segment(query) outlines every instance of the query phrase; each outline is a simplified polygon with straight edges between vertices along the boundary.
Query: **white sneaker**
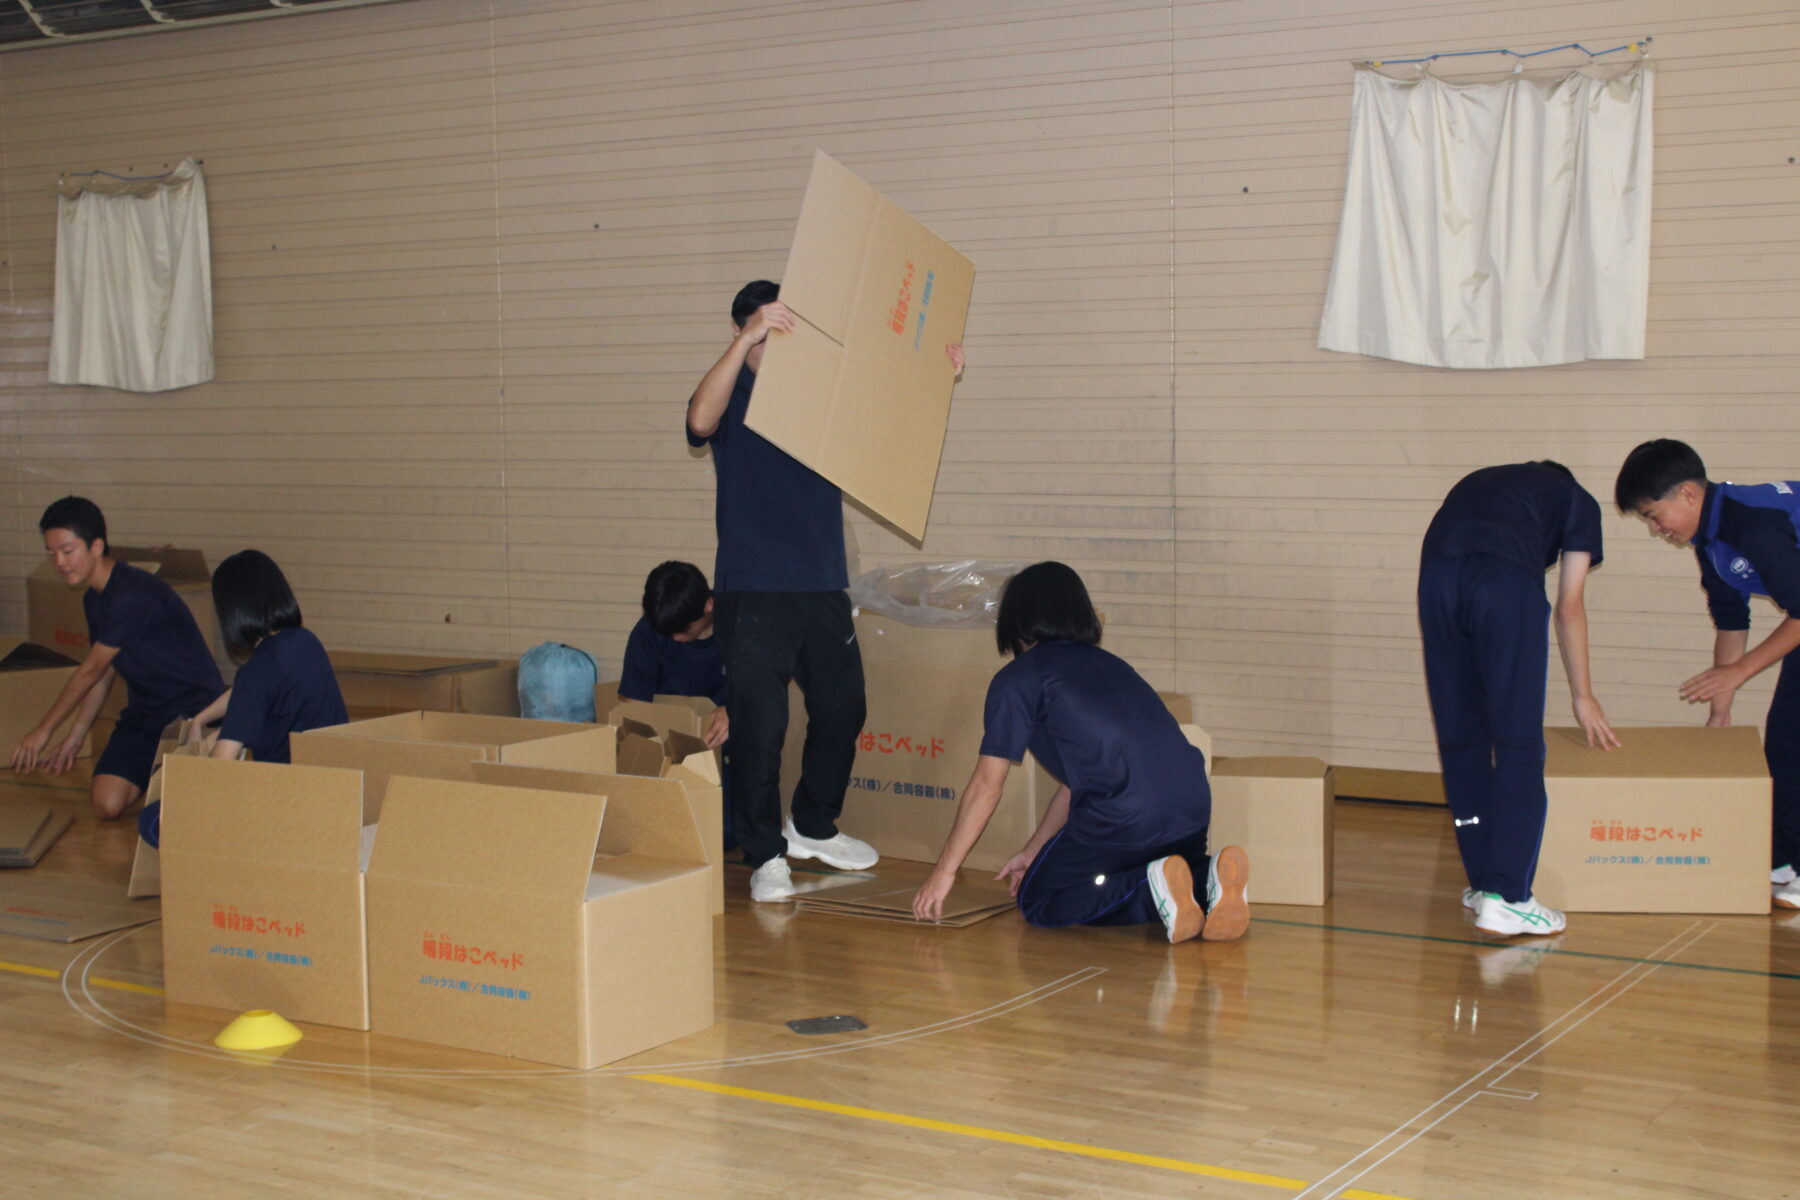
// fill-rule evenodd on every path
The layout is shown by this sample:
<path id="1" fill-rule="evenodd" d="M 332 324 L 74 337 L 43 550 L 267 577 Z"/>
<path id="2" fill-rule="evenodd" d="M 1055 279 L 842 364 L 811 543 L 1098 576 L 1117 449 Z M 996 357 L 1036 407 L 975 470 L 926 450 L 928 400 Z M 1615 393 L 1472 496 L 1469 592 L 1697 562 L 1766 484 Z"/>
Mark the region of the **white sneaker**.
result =
<path id="1" fill-rule="evenodd" d="M 1204 940 L 1215 941 L 1235 940 L 1245 934 L 1250 920 L 1247 898 L 1249 867 L 1246 852 L 1240 846 L 1227 846 L 1213 856 L 1208 871 L 1206 920 L 1201 935 Z"/>
<path id="2" fill-rule="evenodd" d="M 1477 910 L 1480 900 L 1484 893 L 1474 887 L 1464 888 L 1462 895 L 1462 906 L 1472 911 Z"/>
<path id="3" fill-rule="evenodd" d="M 784 822 L 783 831 L 790 856 L 801 859 L 816 859 L 838 870 L 864 870 L 879 863 L 879 855 L 869 844 L 840 832 L 829 839 L 817 840 L 803 837 L 796 832 L 791 817 Z"/>
<path id="4" fill-rule="evenodd" d="M 1562 912 L 1543 906 L 1533 897 L 1514 905 L 1494 893 L 1485 893 L 1479 898 L 1475 926 L 1485 931 L 1506 936 L 1523 935 L 1543 935 L 1560 932 L 1566 928 L 1566 917 Z"/>
<path id="5" fill-rule="evenodd" d="M 778 856 L 765 862 L 753 872 L 750 883 L 751 899 L 756 902 L 766 903 L 791 901 L 795 895 L 789 864 L 784 857 Z"/>
<path id="6" fill-rule="evenodd" d="M 1795 882 L 1800 875 L 1792 864 L 1785 864 L 1770 871 L 1770 881 L 1772 885 L 1787 885 Z"/>
<path id="7" fill-rule="evenodd" d="M 1776 908 L 1787 909 L 1800 909 L 1800 881 L 1791 882 L 1783 887 L 1774 889 L 1772 895 L 1772 903 Z"/>
<path id="8" fill-rule="evenodd" d="M 1165 927 L 1169 943 L 1180 943 L 1200 935 L 1207 916 L 1193 894 L 1193 880 L 1190 867 L 1181 856 L 1168 856 L 1150 863 L 1146 868 L 1146 877 L 1157 912 Z"/>

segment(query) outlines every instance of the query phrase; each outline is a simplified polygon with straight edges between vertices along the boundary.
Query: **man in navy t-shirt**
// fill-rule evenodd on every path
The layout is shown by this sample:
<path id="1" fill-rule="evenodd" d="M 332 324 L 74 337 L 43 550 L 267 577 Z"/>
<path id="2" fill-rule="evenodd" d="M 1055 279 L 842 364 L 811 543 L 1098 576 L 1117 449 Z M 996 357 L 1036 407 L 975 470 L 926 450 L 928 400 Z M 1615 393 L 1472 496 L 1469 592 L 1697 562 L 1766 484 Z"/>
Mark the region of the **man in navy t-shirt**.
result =
<path id="1" fill-rule="evenodd" d="M 1791 652 L 1800 644 L 1800 494 L 1800 481 L 1747 485 L 1709 482 L 1700 456 L 1689 445 L 1669 438 L 1639 444 L 1629 455 L 1618 476 L 1614 497 L 1620 510 L 1642 516 L 1661 537 L 1694 548 L 1715 631 L 1714 667 L 1684 682 L 1679 691 L 1684 701 L 1710 704 L 1709 726 L 1731 725 L 1734 693 L 1758 673 L 1779 661 L 1781 669 L 1766 720 L 1764 747 L 1773 787 L 1771 883 L 1775 908 L 1800 909 L 1800 736 L 1800 668 Z M 1750 597 L 1768 596 L 1785 614 L 1766 639 L 1749 649 Z"/>
<path id="2" fill-rule="evenodd" d="M 1598 504 L 1562 465 L 1546 461 L 1491 467 L 1475 471 L 1453 487 L 1432 521 L 1422 547 L 1418 602 L 1427 678 L 1446 794 L 1469 884 L 1462 898 L 1482 930 L 1506 935 L 1555 933 L 1566 926 L 1564 915 L 1535 901 L 1532 886 L 1546 813 L 1543 727 L 1548 648 L 1543 572 L 1561 560 L 1555 619 L 1575 713 L 1592 747 L 1619 745 L 1590 686 L 1584 592 L 1586 573 L 1603 559 Z"/>
<path id="3" fill-rule="evenodd" d="M 838 869 L 864 869 L 879 860 L 873 848 L 836 830 L 866 709 L 861 659 L 849 599 L 839 488 L 752 431 L 744 422 L 767 339 L 773 331 L 792 332 L 797 320 L 778 300 L 779 286 L 761 279 L 743 287 L 732 304 L 733 338 L 725 351 L 700 382 L 687 404 L 686 429 L 690 446 L 710 446 L 716 475 L 715 632 L 727 677 L 732 747 L 727 766 L 732 788 L 736 839 L 753 869 L 750 892 L 756 901 L 786 901 L 794 895 L 786 857 L 815 858 Z M 780 759 L 788 718 L 788 682 L 800 684 L 808 720 L 801 775 L 785 825 L 780 793 Z M 961 369 L 960 346 L 945 349 Z"/>
<path id="4" fill-rule="evenodd" d="M 106 746 L 95 764 L 89 799 L 101 819 L 115 819 L 139 798 L 149 779 L 162 732 L 174 720 L 195 715 L 225 691 L 223 680 L 190 610 L 172 588 L 149 573 L 109 556 L 104 516 L 92 502 L 72 495 L 50 505 L 39 522 L 45 545 L 59 573 L 69 585 L 87 587 L 83 600 L 91 647 L 89 653 L 41 720 L 13 752 L 14 770 L 35 770 L 52 734 L 73 711 L 76 718 L 62 744 L 43 762 L 53 773 L 68 769 L 103 705 L 115 675 L 126 680 L 127 703 Z"/>

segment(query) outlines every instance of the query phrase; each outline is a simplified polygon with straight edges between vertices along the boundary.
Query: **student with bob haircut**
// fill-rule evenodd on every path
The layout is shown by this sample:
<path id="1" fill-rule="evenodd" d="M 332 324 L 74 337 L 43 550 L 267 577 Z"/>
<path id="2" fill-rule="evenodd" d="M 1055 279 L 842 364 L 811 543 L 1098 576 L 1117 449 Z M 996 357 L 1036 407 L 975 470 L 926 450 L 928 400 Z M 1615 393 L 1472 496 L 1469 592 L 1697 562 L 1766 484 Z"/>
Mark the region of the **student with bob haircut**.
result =
<path id="1" fill-rule="evenodd" d="M 265 553 L 250 548 L 227 557 L 214 571 L 211 588 L 222 637 L 230 656 L 241 665 L 232 688 L 194 717 L 189 733 L 190 742 L 202 743 L 208 726 L 223 720 L 211 757 L 237 760 L 247 748 L 255 762 L 290 763 L 289 734 L 347 722 L 348 714 L 327 655 L 317 637 L 303 627 L 300 607 L 279 567 Z M 140 833 L 150 845 L 159 845 L 160 804 L 150 804 L 139 816 Z"/>
<path id="2" fill-rule="evenodd" d="M 1028 750 L 1062 783 L 1034 834 L 1001 870 L 1029 923 L 1039 926 L 1163 924 L 1169 941 L 1236 939 L 1248 929 L 1248 856 L 1235 845 L 1209 857 L 1210 792 L 1203 753 L 1189 742 L 1155 690 L 1126 663 L 1099 647 L 1102 629 L 1083 582 L 1072 569 L 1058 562 L 1040 562 L 1017 573 L 1004 589 L 996 625 L 997 649 L 1014 660 L 997 673 L 987 692 L 984 741 L 944 850 L 912 905 L 919 920 L 938 920 L 962 863 L 983 833 L 1002 795 L 1008 770 Z"/>
<path id="3" fill-rule="evenodd" d="M 1655 439 L 1632 449 L 1616 478 L 1615 499 L 1618 509 L 1642 517 L 1656 534 L 1680 546 L 1693 546 L 1715 633 L 1713 667 L 1683 682 L 1678 693 L 1686 702 L 1709 704 L 1708 726 L 1730 726 L 1734 694 L 1752 678 L 1779 661 L 1781 667 L 1766 719 L 1763 748 L 1773 784 L 1771 889 L 1775 908 L 1800 909 L 1800 684 L 1800 669 L 1792 652 L 1800 643 L 1800 490 L 1800 482 L 1741 484 L 1709 481 L 1702 459 L 1690 445 L 1671 439 Z M 1749 646 L 1750 598 L 1768 596 L 1784 616 L 1755 648 Z"/>
<path id="4" fill-rule="evenodd" d="M 44 546 L 67 585 L 86 589 L 82 601 L 91 644 L 88 654 L 35 728 L 23 738 L 11 756 L 14 770 L 32 771 L 41 765 L 54 774 L 69 769 L 117 677 L 126 682 L 128 699 L 111 736 L 94 765 L 89 801 L 100 820 L 116 819 L 140 797 L 152 773 L 162 732 L 171 722 L 199 711 L 224 691 L 224 683 L 191 611 L 170 586 L 154 575 L 110 556 L 105 517 L 93 501 L 70 495 L 49 505 L 39 520 Z M 75 718 L 62 744 L 45 758 L 48 741 L 71 712 Z"/>

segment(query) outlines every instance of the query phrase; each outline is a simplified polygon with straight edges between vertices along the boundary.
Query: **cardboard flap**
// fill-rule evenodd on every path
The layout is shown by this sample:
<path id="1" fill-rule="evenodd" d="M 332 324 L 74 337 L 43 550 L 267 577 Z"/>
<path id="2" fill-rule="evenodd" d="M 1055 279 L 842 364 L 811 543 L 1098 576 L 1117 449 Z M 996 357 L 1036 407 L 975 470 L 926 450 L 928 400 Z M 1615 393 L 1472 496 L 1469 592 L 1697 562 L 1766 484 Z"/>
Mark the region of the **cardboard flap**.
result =
<path id="1" fill-rule="evenodd" d="M 500 746 L 546 737 L 554 737 L 586 729 L 605 728 L 597 725 L 466 713 L 424 712 L 419 714 L 421 735 L 424 740 L 483 744 Z"/>
<path id="2" fill-rule="evenodd" d="M 668 695 L 659 695 L 651 702 L 613 698 L 607 710 L 596 709 L 615 725 L 626 719 L 650 729 L 655 734 L 677 731 L 699 735 L 716 706 L 709 698 Z"/>
<path id="3" fill-rule="evenodd" d="M 220 760 L 171 754 L 163 763 L 162 851 L 171 854 L 204 854 L 329 869 L 354 870 L 358 868 L 363 817 L 363 773 L 339 768 Z"/>
<path id="4" fill-rule="evenodd" d="M 575 727 L 575 731 L 558 736 L 531 740 L 501 747 L 500 758 L 501 763 L 611 774 L 617 771 L 618 731 L 610 726 Z"/>
<path id="5" fill-rule="evenodd" d="M 370 868 L 370 876 L 520 894 L 565 901 L 579 900 L 586 886 L 608 802 L 603 795 L 516 786 L 396 777 L 390 781 Z"/>
<path id="6" fill-rule="evenodd" d="M 669 765 L 666 774 L 686 773 L 707 784 L 720 787 L 722 781 L 721 765 L 717 752 L 706 746 L 703 739 L 690 735 L 672 732 L 665 739 Z"/>
<path id="7" fill-rule="evenodd" d="M 328 657 L 335 672 L 389 675 L 409 677 L 423 677 L 485 669 L 498 665 L 498 660 L 491 658 L 470 658 L 347 651 L 330 651 Z"/>
<path id="8" fill-rule="evenodd" d="M 0 672 L 34 669 L 76 666 L 78 661 L 57 651 L 17 637 L 0 637 Z"/>
<path id="9" fill-rule="evenodd" d="M 1762 777 L 1769 774 L 1758 730 L 1754 725 L 1722 727 L 1691 726 L 1614 728 L 1622 746 L 1604 750 L 1587 747 L 1585 734 L 1578 727 L 1546 727 L 1546 776 L 1586 778 L 1722 778 Z"/>
<path id="10" fill-rule="evenodd" d="M 666 749 L 661 740 L 645 732 L 639 732 L 633 728 L 637 723 L 626 720 L 621 723 L 617 749 L 617 771 L 623 775 L 656 777 L 662 775 L 667 758 Z"/>
<path id="11" fill-rule="evenodd" d="M 499 764 L 477 764 L 474 770 L 479 781 L 507 786 L 552 790 L 606 797 L 605 821 L 598 840 L 598 853 L 610 856 L 641 855 L 680 862 L 704 864 L 708 859 L 683 784 L 674 780 L 624 775 L 606 775 Z"/>
<path id="12" fill-rule="evenodd" d="M 170 546 L 153 548 L 109 545 L 109 553 L 115 560 L 127 562 L 142 569 L 151 570 L 151 564 L 156 564 L 157 569 L 152 572 L 170 584 L 205 582 L 212 576 L 202 551 L 194 549 L 183 549 Z"/>
<path id="13" fill-rule="evenodd" d="M 1216 762 L 1213 774 L 1220 777 L 1288 778 L 1322 779 L 1330 768 L 1322 759 L 1310 757 L 1251 756 L 1219 758 Z"/>

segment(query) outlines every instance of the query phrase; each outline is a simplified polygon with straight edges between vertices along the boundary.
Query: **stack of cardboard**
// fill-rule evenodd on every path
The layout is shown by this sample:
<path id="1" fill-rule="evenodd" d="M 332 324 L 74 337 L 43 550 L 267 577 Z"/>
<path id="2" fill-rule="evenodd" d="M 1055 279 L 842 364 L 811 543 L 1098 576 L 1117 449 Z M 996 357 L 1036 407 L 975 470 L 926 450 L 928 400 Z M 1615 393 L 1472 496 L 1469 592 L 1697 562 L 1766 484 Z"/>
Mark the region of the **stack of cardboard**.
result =
<path id="1" fill-rule="evenodd" d="M 517 690 L 518 662 L 507 660 L 332 650 L 329 656 L 343 697 L 352 719 L 416 710 L 516 717 L 520 714 Z"/>
<path id="2" fill-rule="evenodd" d="M 33 868 L 53 844 L 72 825 L 73 817 L 70 813 L 54 811 L 48 804 L 10 803 L 0 807 L 0 868 Z"/>
<path id="3" fill-rule="evenodd" d="M 802 893 L 796 902 L 801 911 L 861 919 L 919 924 L 912 912 L 913 897 L 929 872 L 917 864 L 882 864 L 878 878 L 860 880 Z M 962 929 L 1013 909 L 1017 906 L 1007 886 L 989 879 L 986 872 L 963 871 L 946 901 L 941 919 L 923 923 Z"/>

